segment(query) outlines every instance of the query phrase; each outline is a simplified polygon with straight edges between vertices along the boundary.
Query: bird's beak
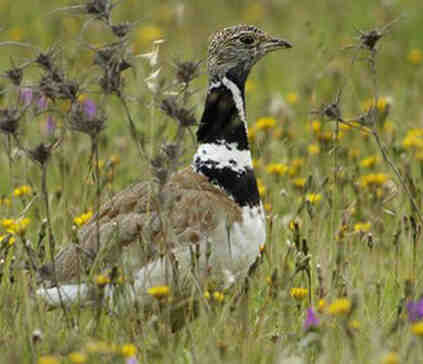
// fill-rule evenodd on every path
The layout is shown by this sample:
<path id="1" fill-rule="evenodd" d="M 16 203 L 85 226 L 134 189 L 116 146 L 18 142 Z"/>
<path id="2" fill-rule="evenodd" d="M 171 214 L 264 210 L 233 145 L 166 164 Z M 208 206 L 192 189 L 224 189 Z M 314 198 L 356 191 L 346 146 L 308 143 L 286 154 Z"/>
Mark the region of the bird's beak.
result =
<path id="1" fill-rule="evenodd" d="M 285 49 L 292 48 L 293 46 L 291 42 L 275 37 L 269 37 L 269 38 L 264 44 L 264 49 L 265 53 L 267 53 L 281 49 Z"/>

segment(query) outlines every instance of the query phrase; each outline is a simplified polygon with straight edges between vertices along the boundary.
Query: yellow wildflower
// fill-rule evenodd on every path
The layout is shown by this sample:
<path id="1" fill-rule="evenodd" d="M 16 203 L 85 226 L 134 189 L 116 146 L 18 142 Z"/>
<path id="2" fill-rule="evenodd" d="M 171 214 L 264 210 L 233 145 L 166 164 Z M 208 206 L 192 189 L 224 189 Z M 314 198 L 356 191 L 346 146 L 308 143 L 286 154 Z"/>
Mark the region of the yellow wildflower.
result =
<path id="1" fill-rule="evenodd" d="M 418 65 L 422 63 L 423 59 L 423 54 L 422 50 L 416 48 L 414 49 L 413 49 L 409 52 L 408 57 L 409 62 L 415 65 Z"/>
<path id="2" fill-rule="evenodd" d="M 373 155 L 361 160 L 360 162 L 360 166 L 364 168 L 372 168 L 379 162 L 379 158 L 375 155 Z"/>
<path id="3" fill-rule="evenodd" d="M 2 224 L 3 228 L 8 229 L 12 226 L 14 225 L 15 221 L 16 220 L 12 219 L 5 218 L 1 220 L 1 226 Z"/>
<path id="4" fill-rule="evenodd" d="M 102 274 L 98 274 L 100 275 L 96 275 L 94 280 L 95 280 L 96 285 L 100 286 L 101 287 L 105 286 L 106 284 L 110 283 L 110 277 L 108 275 Z"/>
<path id="5" fill-rule="evenodd" d="M 423 149 L 423 129 L 419 128 L 415 129 L 412 129 L 408 131 L 402 142 L 403 147 L 406 149 Z"/>
<path id="6" fill-rule="evenodd" d="M 18 197 L 26 196 L 31 194 L 32 193 L 32 189 L 31 187 L 27 185 L 24 185 L 14 189 L 13 194 L 13 196 Z"/>
<path id="7" fill-rule="evenodd" d="M 16 240 L 16 238 L 15 237 L 10 235 L 11 234 L 7 235 L 2 234 L 4 235 L 0 235 L 0 243 L 5 242 L 10 246 L 14 244 Z"/>
<path id="8" fill-rule="evenodd" d="M 326 307 L 326 301 L 324 299 L 320 299 L 318 303 L 318 307 L 317 309 L 319 313 L 323 313 L 325 311 Z"/>
<path id="9" fill-rule="evenodd" d="M 347 131 L 351 129 L 353 127 L 349 124 L 345 123 L 339 123 L 339 129 L 343 131 Z"/>
<path id="10" fill-rule="evenodd" d="M 314 133 L 318 134 L 321 130 L 321 122 L 317 120 L 313 120 L 311 123 L 311 128 Z"/>
<path id="11" fill-rule="evenodd" d="M 222 292 L 216 291 L 213 294 L 213 298 L 216 302 L 221 303 L 223 302 L 224 298 L 224 294 Z"/>
<path id="12" fill-rule="evenodd" d="M 385 354 L 382 359 L 381 364 L 398 364 L 400 363 L 399 356 L 396 352 L 390 352 L 386 354 Z"/>
<path id="13" fill-rule="evenodd" d="M 389 98 L 385 97 L 379 97 L 376 103 L 374 98 L 371 98 L 366 100 L 361 103 L 362 108 L 364 112 L 368 112 L 371 108 L 376 108 L 381 112 L 383 112 L 389 104 Z"/>
<path id="14" fill-rule="evenodd" d="M 272 205 L 269 203 L 264 203 L 263 207 L 266 212 L 269 213 L 272 211 Z"/>
<path id="15" fill-rule="evenodd" d="M 257 184 L 259 195 L 262 197 L 264 197 L 267 191 L 267 187 L 265 186 L 260 178 L 257 179 Z"/>
<path id="16" fill-rule="evenodd" d="M 355 319 L 349 321 L 348 325 L 350 329 L 356 330 L 360 329 L 360 325 L 361 326 L 359 321 Z"/>
<path id="17" fill-rule="evenodd" d="M 308 294 L 308 289 L 306 288 L 292 288 L 290 291 L 290 295 L 297 300 L 302 300 L 306 298 Z"/>
<path id="18" fill-rule="evenodd" d="M 295 230 L 296 232 L 297 228 L 301 227 L 301 221 L 298 219 L 293 219 L 295 220 L 291 220 L 288 225 L 289 229 L 294 232 Z"/>
<path id="19" fill-rule="evenodd" d="M 291 92 L 287 94 L 286 99 L 289 104 L 296 104 L 298 101 L 298 97 L 297 93 L 293 92 Z"/>
<path id="20" fill-rule="evenodd" d="M 310 193 L 306 195 L 306 201 L 310 203 L 311 204 L 319 203 L 320 202 L 322 198 L 321 194 L 315 193 Z"/>
<path id="21" fill-rule="evenodd" d="M 42 356 L 38 359 L 37 364 L 58 364 L 60 363 L 58 359 L 54 356 L 50 355 L 45 355 L 47 356 Z"/>
<path id="22" fill-rule="evenodd" d="M 12 220 L 12 222 L 6 229 L 7 232 L 11 234 L 22 235 L 25 233 L 30 222 L 30 218 L 21 218 L 16 220 Z M 7 220 L 11 220 L 9 219 L 4 219 Z"/>
<path id="23" fill-rule="evenodd" d="M 204 293 L 204 298 L 207 300 L 211 299 L 210 298 L 210 292 L 206 290 Z"/>
<path id="24" fill-rule="evenodd" d="M 351 307 L 351 303 L 348 299 L 344 298 L 339 298 L 341 299 L 336 299 L 334 302 L 329 305 L 328 309 L 328 313 L 332 315 L 337 315 L 346 314 L 350 312 Z"/>
<path id="25" fill-rule="evenodd" d="M 92 210 L 88 210 L 88 211 L 79 216 L 75 217 L 73 220 L 74 224 L 80 227 L 84 225 L 92 218 L 93 214 Z"/>
<path id="26" fill-rule="evenodd" d="M 266 166 L 266 170 L 268 174 L 273 175 L 281 176 L 285 174 L 287 172 L 288 168 L 289 167 L 284 164 L 280 163 L 271 163 Z"/>
<path id="27" fill-rule="evenodd" d="M 160 300 L 161 299 L 168 297 L 170 293 L 170 289 L 169 286 L 165 285 L 160 285 L 162 286 L 156 286 L 149 288 L 147 292 L 152 296 L 155 298 Z"/>
<path id="28" fill-rule="evenodd" d="M 126 344 L 122 346 L 121 350 L 121 354 L 126 357 L 134 357 L 136 354 L 136 346 L 132 344 Z"/>
<path id="29" fill-rule="evenodd" d="M 263 130 L 265 131 L 274 128 L 276 125 L 276 121 L 274 118 L 270 117 L 263 117 L 259 119 L 258 119 L 255 125 L 258 130 Z"/>
<path id="30" fill-rule="evenodd" d="M 411 327 L 411 331 L 417 336 L 423 336 L 423 321 L 421 321 L 414 323 Z"/>
<path id="31" fill-rule="evenodd" d="M 369 187 L 382 186 L 389 180 L 389 176 L 385 174 L 381 173 L 375 173 L 366 175 L 360 177 L 359 182 L 360 186 L 365 187 Z"/>
<path id="32" fill-rule="evenodd" d="M 369 222 L 359 222 L 354 225 L 354 231 L 360 233 L 364 233 L 370 231 L 371 225 L 371 223 Z"/>
<path id="33" fill-rule="evenodd" d="M 305 179 L 307 178 L 299 177 L 292 180 L 293 185 L 297 188 L 302 189 L 304 188 L 307 180 Z"/>
<path id="34" fill-rule="evenodd" d="M 71 352 L 68 356 L 69 359 L 72 363 L 77 364 L 82 364 L 86 362 L 87 360 L 87 356 L 85 353 L 81 352 Z"/>
<path id="35" fill-rule="evenodd" d="M 316 144 L 310 144 L 308 147 L 308 153 L 311 155 L 316 155 L 320 153 L 320 147 Z"/>

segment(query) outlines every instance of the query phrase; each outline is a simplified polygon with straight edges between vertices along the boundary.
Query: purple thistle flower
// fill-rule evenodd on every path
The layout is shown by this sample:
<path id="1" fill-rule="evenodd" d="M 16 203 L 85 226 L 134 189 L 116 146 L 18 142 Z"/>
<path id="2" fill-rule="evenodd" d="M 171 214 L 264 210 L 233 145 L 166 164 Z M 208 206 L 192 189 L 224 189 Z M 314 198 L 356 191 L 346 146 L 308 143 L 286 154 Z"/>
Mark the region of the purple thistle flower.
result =
<path id="1" fill-rule="evenodd" d="M 42 93 L 37 101 L 37 104 L 40 111 L 41 111 L 45 110 L 48 106 L 48 101 L 47 97 L 45 97 Z"/>
<path id="2" fill-rule="evenodd" d="M 54 135 L 56 128 L 56 123 L 52 116 L 50 115 L 49 114 L 46 123 L 46 128 L 47 136 L 50 137 Z"/>
<path id="3" fill-rule="evenodd" d="M 312 307 L 309 307 L 307 310 L 306 314 L 306 318 L 304 322 L 304 328 L 307 330 L 311 328 L 316 327 L 318 326 L 320 321 L 317 316 Z"/>
<path id="4" fill-rule="evenodd" d="M 138 362 L 135 356 L 131 356 L 133 357 L 128 357 L 126 360 L 125 364 L 138 364 Z"/>
<path id="5" fill-rule="evenodd" d="M 96 115 L 96 111 L 97 111 L 96 105 L 94 101 L 89 99 L 87 99 L 83 101 L 83 108 L 84 112 L 88 118 L 89 120 L 93 120 Z"/>
<path id="6" fill-rule="evenodd" d="M 412 301 L 408 302 L 406 306 L 408 313 L 408 318 L 410 322 L 414 322 L 419 321 L 423 319 L 423 298 L 422 298 L 418 301 Z"/>
<path id="7" fill-rule="evenodd" d="M 20 88 L 19 95 L 20 101 L 22 102 L 25 107 L 31 104 L 33 97 L 33 92 L 31 88 L 22 88 L 21 90 Z"/>

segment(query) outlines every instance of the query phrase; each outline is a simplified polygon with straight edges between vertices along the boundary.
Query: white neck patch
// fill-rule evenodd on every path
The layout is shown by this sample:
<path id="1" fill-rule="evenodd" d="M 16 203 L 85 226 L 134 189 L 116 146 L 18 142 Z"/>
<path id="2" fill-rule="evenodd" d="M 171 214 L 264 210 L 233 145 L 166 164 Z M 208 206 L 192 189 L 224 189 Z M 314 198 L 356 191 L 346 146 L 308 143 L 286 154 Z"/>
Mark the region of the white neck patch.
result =
<path id="1" fill-rule="evenodd" d="M 221 140 L 214 143 L 206 143 L 200 144 L 193 158 L 193 167 L 195 171 L 202 165 L 207 165 L 208 161 L 213 163 L 212 168 L 217 169 L 229 168 L 235 172 L 241 173 L 248 168 L 252 169 L 252 160 L 250 150 L 238 150 L 238 143 L 229 143 Z"/>
<path id="2" fill-rule="evenodd" d="M 246 119 L 244 102 L 242 97 L 241 92 L 237 85 L 227 77 L 223 77 L 222 80 L 223 85 L 229 90 L 231 91 L 235 104 L 236 107 L 238 111 L 240 119 L 246 124 Z"/>

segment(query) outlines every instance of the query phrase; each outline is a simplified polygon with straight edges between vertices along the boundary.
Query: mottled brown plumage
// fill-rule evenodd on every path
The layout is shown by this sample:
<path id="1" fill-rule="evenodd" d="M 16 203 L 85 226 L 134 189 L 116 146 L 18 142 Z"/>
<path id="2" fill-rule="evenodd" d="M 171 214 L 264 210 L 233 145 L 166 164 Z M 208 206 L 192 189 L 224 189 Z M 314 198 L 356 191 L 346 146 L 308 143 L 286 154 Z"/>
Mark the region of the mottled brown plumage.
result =
<path id="1" fill-rule="evenodd" d="M 97 256 L 96 252 L 97 244 L 96 215 L 78 233 L 79 245 L 71 244 L 62 249 L 56 256 L 56 273 L 58 281 L 71 281 L 77 279 L 79 275 L 89 271 L 96 257 L 99 256 L 101 264 L 110 265 L 117 262 L 123 251 L 132 243 L 140 245 L 137 250 L 145 253 L 145 257 L 138 257 L 141 266 L 158 257 L 162 253 L 178 244 L 195 244 L 214 229 L 222 217 L 230 224 L 241 219 L 241 208 L 221 190 L 209 182 L 207 178 L 195 172 L 189 167 L 174 174 L 160 192 L 157 184 L 151 182 L 143 182 L 132 185 L 121 191 L 103 205 L 99 213 L 100 235 L 100 250 Z M 52 279 L 51 264 L 42 267 L 41 276 L 46 279 Z"/>

